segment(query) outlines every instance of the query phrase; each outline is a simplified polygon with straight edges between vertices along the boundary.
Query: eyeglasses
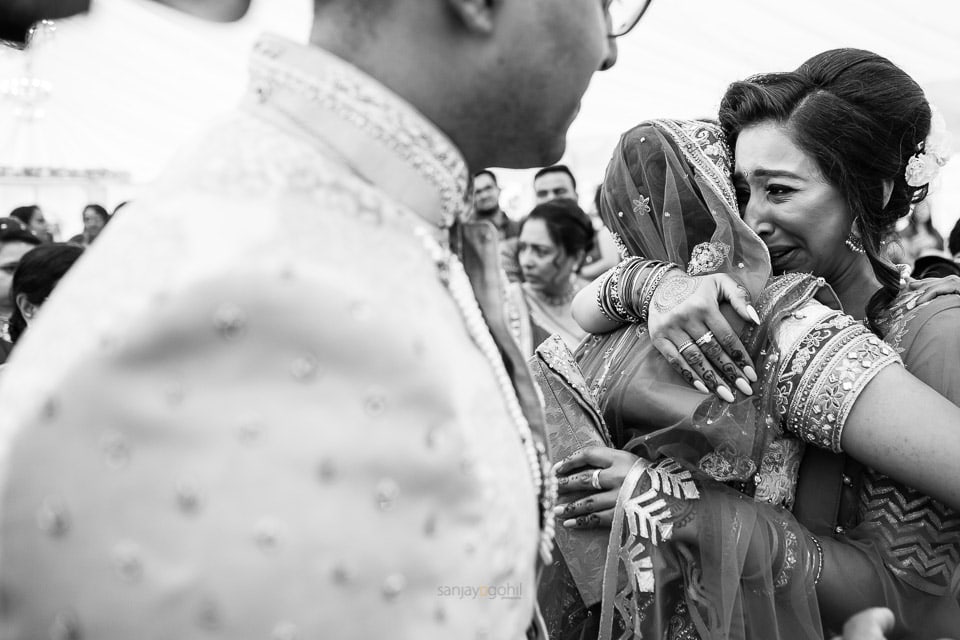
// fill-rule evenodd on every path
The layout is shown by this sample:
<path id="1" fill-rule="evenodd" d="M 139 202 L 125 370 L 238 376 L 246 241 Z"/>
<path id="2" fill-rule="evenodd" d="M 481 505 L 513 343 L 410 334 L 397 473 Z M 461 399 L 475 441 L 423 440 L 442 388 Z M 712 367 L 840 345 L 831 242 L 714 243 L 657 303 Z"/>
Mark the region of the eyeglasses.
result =
<path id="1" fill-rule="evenodd" d="M 609 33 L 610 37 L 620 37 L 626 34 L 634 28 L 651 4 L 652 0 L 605 0 L 606 9 L 611 18 L 611 27 Z"/>

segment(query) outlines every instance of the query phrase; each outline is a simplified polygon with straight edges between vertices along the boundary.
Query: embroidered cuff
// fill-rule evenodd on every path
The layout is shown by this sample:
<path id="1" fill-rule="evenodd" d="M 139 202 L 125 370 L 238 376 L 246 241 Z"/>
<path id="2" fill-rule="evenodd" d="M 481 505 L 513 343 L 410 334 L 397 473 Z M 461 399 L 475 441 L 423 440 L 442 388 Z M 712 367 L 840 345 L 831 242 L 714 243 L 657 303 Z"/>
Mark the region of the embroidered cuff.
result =
<path id="1" fill-rule="evenodd" d="M 836 312 L 823 319 L 809 331 L 783 359 L 784 365 L 779 372 L 777 390 L 777 407 L 786 430 L 805 441 L 835 452 L 841 452 L 841 436 L 848 415 L 860 393 L 879 371 L 889 364 L 902 362 L 894 350 L 850 317 Z"/>

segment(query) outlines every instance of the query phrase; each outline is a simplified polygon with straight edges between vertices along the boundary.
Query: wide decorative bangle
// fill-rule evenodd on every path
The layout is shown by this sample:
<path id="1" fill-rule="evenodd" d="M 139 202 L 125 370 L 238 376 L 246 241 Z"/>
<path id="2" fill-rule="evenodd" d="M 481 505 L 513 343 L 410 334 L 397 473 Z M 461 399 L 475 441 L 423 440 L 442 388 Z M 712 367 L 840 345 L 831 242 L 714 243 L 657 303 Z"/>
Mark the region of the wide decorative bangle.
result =
<path id="1" fill-rule="evenodd" d="M 851 317 L 836 312 L 824 317 L 804 335 L 782 361 L 784 365 L 779 372 L 777 386 L 777 407 L 784 422 L 784 428 L 805 441 L 835 452 L 841 452 L 842 431 L 849 413 L 860 394 L 877 373 L 888 365 L 902 362 L 895 351 Z"/>

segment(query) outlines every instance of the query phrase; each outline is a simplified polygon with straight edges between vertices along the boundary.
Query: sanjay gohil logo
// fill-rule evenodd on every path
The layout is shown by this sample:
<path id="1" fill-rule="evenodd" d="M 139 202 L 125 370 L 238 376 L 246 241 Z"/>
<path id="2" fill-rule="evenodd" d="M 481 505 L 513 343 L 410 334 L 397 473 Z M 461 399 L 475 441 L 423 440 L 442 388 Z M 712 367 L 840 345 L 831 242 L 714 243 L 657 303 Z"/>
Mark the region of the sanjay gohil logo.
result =
<path id="1" fill-rule="evenodd" d="M 494 585 L 438 586 L 438 597 L 450 597 L 460 599 L 505 599 L 512 600 L 521 598 L 522 590 L 522 586 L 519 582 L 518 584 Z"/>

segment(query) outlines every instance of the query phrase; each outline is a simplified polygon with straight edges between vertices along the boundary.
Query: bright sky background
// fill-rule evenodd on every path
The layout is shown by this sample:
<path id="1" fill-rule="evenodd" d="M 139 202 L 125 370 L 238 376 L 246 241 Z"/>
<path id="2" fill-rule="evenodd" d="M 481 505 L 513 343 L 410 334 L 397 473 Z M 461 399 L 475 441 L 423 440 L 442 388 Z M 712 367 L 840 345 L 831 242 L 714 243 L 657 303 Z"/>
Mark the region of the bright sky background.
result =
<path id="1" fill-rule="evenodd" d="M 52 166 L 125 170 L 134 175 L 133 185 L 47 184 L 0 182 L 0 212 L 36 200 L 61 227 L 63 238 L 79 230 L 81 208 L 89 199 L 110 206 L 136 195 L 138 185 L 156 175 L 177 149 L 211 119 L 233 106 L 244 89 L 247 52 L 259 32 L 267 29 L 303 42 L 307 38 L 312 0 L 254 0 L 249 16 L 235 25 L 210 25 L 144 0 L 94 0 L 92 14 L 59 23 L 56 34 L 32 55 L 0 50 L 0 166 Z M 566 161 L 579 177 L 582 204 L 587 206 L 620 134 L 641 120 L 654 117 L 701 117 L 714 115 L 721 94 L 729 82 L 758 72 L 791 69 L 814 53 L 841 45 L 867 48 L 885 55 L 914 75 L 945 115 L 952 131 L 960 132 L 960 22 L 953 17 L 951 0 L 805 0 L 801 3 L 770 0 L 656 0 L 635 31 L 620 40 L 619 62 L 614 69 L 596 76 L 584 99 L 581 113 L 570 132 Z M 22 76 L 28 60 L 34 75 L 52 83 L 52 93 L 43 106 L 43 115 L 30 121 L 14 116 L 15 105 L 2 95 L 5 83 Z M 960 214 L 960 159 L 948 166 L 932 204 L 935 225 L 946 235 Z M 531 171 L 502 171 L 503 203 L 511 215 L 521 216 L 532 204 Z"/>

